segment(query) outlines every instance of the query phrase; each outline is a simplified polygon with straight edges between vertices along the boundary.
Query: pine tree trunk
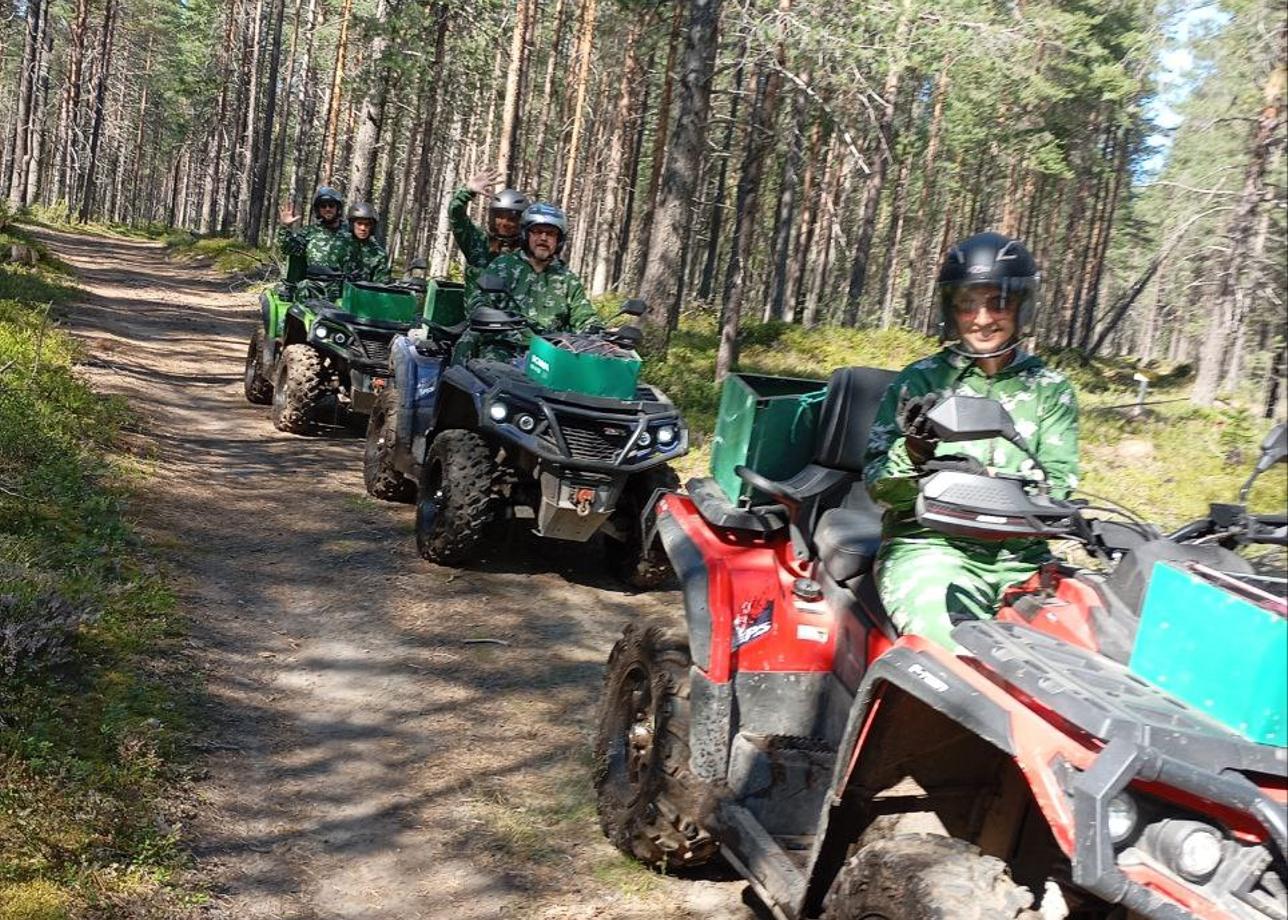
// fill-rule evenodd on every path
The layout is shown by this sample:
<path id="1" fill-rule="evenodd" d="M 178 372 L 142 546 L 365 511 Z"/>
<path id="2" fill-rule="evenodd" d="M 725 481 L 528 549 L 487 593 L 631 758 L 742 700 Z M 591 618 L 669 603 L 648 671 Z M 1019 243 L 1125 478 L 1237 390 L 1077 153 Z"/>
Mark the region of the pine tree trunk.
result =
<path id="1" fill-rule="evenodd" d="M 650 253 L 640 285 L 640 296 L 648 302 L 649 310 L 644 319 L 651 346 L 660 353 L 665 353 L 670 333 L 668 318 L 678 291 L 681 244 L 705 149 L 706 127 L 710 109 L 711 85 L 717 48 L 721 0 L 688 0 L 678 116 L 667 163 L 653 215 L 646 252 Z"/>
<path id="2" fill-rule="evenodd" d="M 1258 212 L 1263 203 L 1267 168 L 1284 125 L 1286 72 L 1284 36 L 1282 26 L 1276 34 L 1275 50 L 1276 56 L 1264 89 L 1265 104 L 1253 128 L 1242 190 L 1226 229 L 1229 253 L 1225 260 L 1225 271 L 1220 275 L 1199 358 L 1199 364 L 1191 400 L 1196 405 L 1209 406 L 1214 403 L 1221 383 L 1233 326 L 1242 313 L 1252 272 Z"/>
<path id="3" fill-rule="evenodd" d="M 342 0 L 340 27 L 338 36 L 330 90 L 324 122 L 321 158 L 317 177 L 318 181 L 329 184 L 334 182 L 336 148 L 342 100 L 342 88 L 348 44 L 349 27 L 353 0 Z"/>
<path id="4" fill-rule="evenodd" d="M 707 245 L 698 293 L 698 298 L 706 303 L 710 301 L 718 276 L 717 263 L 724 216 L 728 166 L 732 153 L 734 133 L 736 126 L 746 65 L 745 60 L 747 46 L 745 40 L 738 50 L 727 119 L 721 145 L 715 185 L 712 198 Z"/>
<path id="5" fill-rule="evenodd" d="M 90 10 L 89 0 L 76 0 L 75 12 L 69 27 L 67 58 L 59 120 L 59 126 L 56 144 L 59 152 L 56 167 L 54 201 L 69 201 L 76 185 L 72 173 L 74 168 L 86 43 L 88 31 Z"/>
<path id="6" fill-rule="evenodd" d="M 554 15 L 555 26 L 552 40 L 546 61 L 546 68 L 541 95 L 541 104 L 534 147 L 535 162 L 532 179 L 537 188 L 547 188 L 545 172 L 547 139 L 556 90 L 555 79 L 558 65 L 562 59 L 562 52 L 567 24 L 567 0 L 557 0 Z"/>
<path id="7" fill-rule="evenodd" d="M 846 304 L 843 321 L 846 326 L 856 326 L 867 277 L 871 244 L 875 230 L 879 204 L 889 164 L 896 143 L 894 124 L 895 111 L 902 75 L 907 62 L 906 51 L 912 20 L 912 9 L 908 0 L 903 1 L 891 46 L 894 55 L 889 64 L 882 92 L 882 104 L 878 110 L 877 139 L 870 173 L 866 181 L 857 219 L 857 227 L 851 264 Z"/>
<path id="8" fill-rule="evenodd" d="M 96 190 L 95 184 L 100 143 L 102 138 L 109 70 L 112 57 L 118 0 L 106 0 L 99 44 L 98 59 L 93 83 L 92 104 L 93 119 L 87 154 L 87 167 L 78 216 L 80 222 L 87 223 L 92 213 Z"/>
<path id="9" fill-rule="evenodd" d="M 28 159 L 28 146 L 31 129 L 31 110 L 34 85 L 43 38 L 41 33 L 42 21 L 42 11 L 49 0 L 27 0 L 26 21 L 22 54 L 19 64 L 17 102 L 15 109 L 10 150 L 4 177 L 5 194 L 12 208 L 20 208 L 24 203 L 26 184 L 26 166 Z"/>
<path id="10" fill-rule="evenodd" d="M 571 135 L 569 140 L 560 201 L 566 204 L 571 202 L 573 194 L 573 183 L 578 164 L 579 147 L 585 123 L 586 97 L 589 80 L 591 52 L 597 13 L 597 0 L 583 0 L 578 29 L 576 67 L 573 82 L 575 97 Z"/>
<path id="11" fill-rule="evenodd" d="M 530 36 L 536 14 L 536 0 L 516 0 L 515 20 L 512 33 L 497 157 L 497 169 L 502 173 L 506 186 L 513 186 L 516 181 L 516 160 L 521 151 L 519 142 L 520 108 L 520 98 L 526 66 Z"/>
<path id="12" fill-rule="evenodd" d="M 26 169 L 26 185 L 23 196 L 24 205 L 35 203 L 40 190 L 45 163 L 46 110 L 48 105 L 50 60 L 53 48 L 53 30 L 49 27 L 50 3 L 46 1 L 42 6 L 41 38 L 36 73 L 33 85 L 28 154 Z"/>
<path id="13" fill-rule="evenodd" d="M 641 215 L 639 230 L 627 264 L 629 277 L 642 279 L 650 253 L 653 219 L 661 188 L 670 127 L 677 53 L 680 46 L 681 25 L 685 20 L 686 9 L 691 12 L 691 0 L 688 5 L 680 2 L 675 3 L 668 45 L 667 59 L 652 145 L 648 204 Z M 699 163 L 693 163 L 695 180 Z M 707 86 L 707 104 L 709 109 L 710 90 Z"/>
<path id="14" fill-rule="evenodd" d="M 608 159 L 602 185 L 603 193 L 601 201 L 602 227 L 595 257 L 591 289 L 592 296 L 601 294 L 608 288 L 612 262 L 617 252 L 619 227 L 618 213 L 622 190 L 623 169 L 626 158 L 628 138 L 632 136 L 630 118 L 635 90 L 640 80 L 640 63 L 638 53 L 638 42 L 643 29 L 644 19 L 636 19 L 628 28 L 622 73 L 615 113 L 612 121 L 611 134 L 607 142 Z"/>
<path id="15" fill-rule="evenodd" d="M 726 275 L 715 378 L 721 383 L 738 362 L 741 315 L 747 287 L 749 262 L 753 244 L 760 193 L 766 156 L 772 150 L 780 98 L 781 75 L 785 61 L 785 50 L 780 27 L 777 60 L 759 67 L 736 195 L 734 226 L 730 241 L 731 255 Z M 785 15 L 790 6 L 790 0 L 780 0 L 779 13 Z"/>
<path id="16" fill-rule="evenodd" d="M 247 63 L 244 114 L 241 131 L 242 147 L 240 153 L 239 184 L 236 226 L 238 234 L 244 239 L 251 239 L 251 201 L 259 134 L 263 125 L 259 116 L 259 73 L 262 47 L 264 0 L 256 0 L 255 10 L 248 25 L 251 30 L 249 59 Z"/>
<path id="17" fill-rule="evenodd" d="M 628 165 L 626 169 L 626 197 L 622 212 L 618 242 L 613 253 L 613 261 L 610 279 L 610 287 L 617 288 L 621 286 L 626 257 L 630 247 L 633 218 L 637 196 L 639 170 L 649 106 L 649 93 L 651 84 L 646 75 L 652 70 L 654 58 L 651 53 L 641 81 L 641 97 L 638 110 L 632 117 L 633 142 Z"/>
<path id="18" fill-rule="evenodd" d="M 773 248 L 774 258 L 773 289 L 766 311 L 765 319 L 790 319 L 795 306 L 788 301 L 788 281 L 795 214 L 804 164 L 804 148 L 806 128 L 807 100 L 804 92 L 797 89 L 793 98 L 792 128 L 780 181 L 780 191 Z M 807 68 L 798 75 L 798 83 L 808 86 L 811 82 L 811 73 Z"/>

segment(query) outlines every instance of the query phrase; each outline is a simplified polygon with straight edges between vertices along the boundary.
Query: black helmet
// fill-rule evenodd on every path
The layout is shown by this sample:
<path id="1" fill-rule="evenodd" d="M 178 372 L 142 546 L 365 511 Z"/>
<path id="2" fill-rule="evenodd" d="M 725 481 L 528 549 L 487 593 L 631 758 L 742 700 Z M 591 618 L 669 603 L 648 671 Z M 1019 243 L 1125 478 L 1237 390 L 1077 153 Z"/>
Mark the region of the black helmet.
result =
<path id="1" fill-rule="evenodd" d="M 344 203 L 343 196 L 335 189 L 329 186 L 322 185 L 318 187 L 313 199 L 312 206 L 312 212 L 315 218 L 318 216 L 318 207 L 324 202 L 334 203 L 338 209 L 343 209 Z"/>
<path id="2" fill-rule="evenodd" d="M 1034 318 L 1039 277 L 1036 261 L 1021 241 L 994 232 L 983 232 L 957 243 L 948 252 L 937 279 L 942 321 L 941 340 L 949 342 L 952 350 L 971 357 L 989 357 L 1009 352 L 1027 332 Z M 962 344 L 956 320 L 955 300 L 960 289 L 979 285 L 999 286 L 1003 299 L 1016 295 L 1021 297 L 1017 315 L 1015 336 L 1003 349 L 984 355 L 977 355 Z"/>
<path id="3" fill-rule="evenodd" d="M 531 203 L 530 199 L 523 193 L 511 188 L 505 188 L 494 194 L 491 199 L 488 207 L 489 229 L 494 236 L 500 236 L 496 233 L 494 219 L 498 212 L 511 212 L 517 217 L 521 216 Z M 505 237 L 509 241 L 513 241 L 514 237 Z"/>
<path id="4" fill-rule="evenodd" d="M 561 250 L 567 236 L 568 224 L 566 214 L 561 208 L 546 202 L 536 202 L 527 207 L 521 216 L 519 232 L 521 244 L 525 251 L 528 251 L 528 234 L 531 228 L 538 226 L 553 226 L 558 232 L 558 245 L 556 249 L 556 255 Z"/>
<path id="5" fill-rule="evenodd" d="M 379 219 L 376 210 L 370 203 L 364 202 L 359 202 L 351 206 L 348 211 L 347 218 L 350 223 L 356 220 L 363 219 L 378 223 Z"/>

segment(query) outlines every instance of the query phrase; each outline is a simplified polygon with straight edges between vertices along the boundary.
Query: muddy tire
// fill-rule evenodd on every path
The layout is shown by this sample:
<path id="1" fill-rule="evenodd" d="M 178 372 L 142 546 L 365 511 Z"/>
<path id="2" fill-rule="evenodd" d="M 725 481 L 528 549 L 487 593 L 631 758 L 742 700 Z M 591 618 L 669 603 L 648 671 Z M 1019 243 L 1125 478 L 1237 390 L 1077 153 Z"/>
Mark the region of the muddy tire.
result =
<path id="1" fill-rule="evenodd" d="M 625 541 L 607 536 L 604 545 L 607 566 L 612 574 L 629 587 L 637 591 L 656 590 L 672 586 L 676 575 L 659 539 L 645 547 L 640 517 L 647 503 L 658 488 L 677 492 L 680 487 L 679 477 L 669 465 L 664 464 L 629 478 L 623 490 L 615 513 L 628 536 Z"/>
<path id="2" fill-rule="evenodd" d="M 393 466 L 399 392 L 394 382 L 391 378 L 378 395 L 367 422 L 366 439 L 363 464 L 364 484 L 369 495 L 385 501 L 411 503 L 416 498 L 416 485 Z"/>
<path id="3" fill-rule="evenodd" d="M 322 356 L 308 344 L 294 344 L 286 347 L 278 363 L 278 369 L 273 389 L 272 408 L 273 423 L 278 430 L 291 433 L 306 434 L 314 430 L 320 407 L 329 395 Z"/>
<path id="4" fill-rule="evenodd" d="M 613 648 L 607 666 L 604 697 L 595 742 L 594 780 L 601 828 L 610 841 L 623 852 L 658 870 L 697 866 L 712 860 L 719 845 L 706 828 L 706 817 L 714 801 L 708 786 L 691 772 L 689 733 L 690 724 L 689 671 L 691 660 L 687 640 L 679 631 L 658 626 L 630 626 Z"/>
<path id="5" fill-rule="evenodd" d="M 272 402 L 273 386 L 271 382 L 264 374 L 263 364 L 265 337 L 265 330 L 261 327 L 257 327 L 253 334 L 248 347 L 244 377 L 244 395 L 251 404 L 267 405 Z"/>
<path id="6" fill-rule="evenodd" d="M 448 430 L 437 435 L 431 444 L 424 466 L 417 505 L 416 526 L 417 549 L 422 558 L 441 565 L 457 565 L 473 557 L 489 526 L 495 518 L 498 499 L 495 488 L 497 473 L 496 451 L 477 433 L 464 430 Z"/>
<path id="7" fill-rule="evenodd" d="M 862 848 L 847 861 L 835 879 L 825 901 L 824 920 L 1012 920 L 1040 920 L 1040 914 L 1030 909 L 1032 894 L 1014 882 L 1004 861 L 981 854 L 976 847 L 954 838 L 925 834 L 905 834 L 878 840 Z"/>

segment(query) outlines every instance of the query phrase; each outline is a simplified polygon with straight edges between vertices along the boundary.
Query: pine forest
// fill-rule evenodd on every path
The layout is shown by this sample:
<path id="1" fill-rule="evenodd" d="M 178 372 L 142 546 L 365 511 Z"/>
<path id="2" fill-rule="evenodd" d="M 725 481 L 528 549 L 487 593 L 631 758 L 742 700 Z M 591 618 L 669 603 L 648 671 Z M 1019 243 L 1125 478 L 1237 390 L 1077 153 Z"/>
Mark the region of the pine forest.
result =
<path id="1" fill-rule="evenodd" d="M 0 32 L 0 187 L 11 209 L 45 209 L 71 220 L 173 226 L 269 246 L 281 203 L 304 207 L 320 182 L 374 205 L 395 262 L 422 255 L 441 274 L 455 257 L 445 215 L 448 197 L 472 172 L 495 166 L 511 185 L 565 206 L 573 223 L 567 258 L 594 295 L 614 291 L 646 299 L 651 340 L 661 348 L 685 314 L 705 314 L 721 327 L 717 377 L 737 366 L 741 328 L 764 321 L 933 331 L 935 267 L 952 240 L 985 228 L 1024 238 L 1042 267 L 1039 346 L 1193 365 L 1195 403 L 1206 405 L 1231 392 L 1273 405 L 1285 361 L 1285 11 L 1272 0 L 1224 0 L 1208 4 L 1135 0 L 876 0 L 472 0 L 12 0 Z M 1160 65 L 1179 49 L 1179 31 L 1191 65 L 1178 77 Z M 1170 120 L 1158 117 L 1166 98 L 1176 99 Z"/>

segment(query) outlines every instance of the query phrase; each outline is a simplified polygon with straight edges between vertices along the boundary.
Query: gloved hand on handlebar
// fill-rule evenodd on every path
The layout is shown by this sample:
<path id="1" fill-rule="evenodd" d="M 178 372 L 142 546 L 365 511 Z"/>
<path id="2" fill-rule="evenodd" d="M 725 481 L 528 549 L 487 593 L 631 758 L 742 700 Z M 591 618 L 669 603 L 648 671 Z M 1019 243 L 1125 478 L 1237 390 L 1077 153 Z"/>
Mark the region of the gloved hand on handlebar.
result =
<path id="1" fill-rule="evenodd" d="M 905 450 L 914 467 L 921 468 L 933 457 L 939 441 L 929 423 L 928 414 L 939 400 L 939 395 L 932 393 L 905 401 L 899 413 L 900 425 L 905 437 Z"/>

